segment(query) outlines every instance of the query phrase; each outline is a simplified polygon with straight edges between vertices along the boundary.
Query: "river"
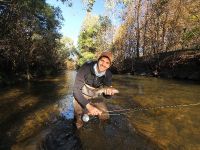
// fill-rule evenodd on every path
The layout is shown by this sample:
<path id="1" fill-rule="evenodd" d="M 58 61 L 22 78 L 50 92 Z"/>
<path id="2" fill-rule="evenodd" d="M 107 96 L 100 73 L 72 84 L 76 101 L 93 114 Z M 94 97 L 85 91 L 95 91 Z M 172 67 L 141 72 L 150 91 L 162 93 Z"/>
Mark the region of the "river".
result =
<path id="1" fill-rule="evenodd" d="M 120 117 L 112 115 L 110 122 L 103 123 L 95 119 L 85 124 L 83 128 L 75 132 L 78 139 L 81 144 L 82 149 L 156 149 L 167 149 L 174 150 L 179 149 L 196 150 L 200 149 L 200 104 L 200 84 L 192 81 L 181 81 L 149 77 L 126 75 L 113 75 L 113 87 L 119 89 L 120 93 L 116 95 L 110 100 L 105 100 L 110 109 L 128 109 L 132 110 L 121 113 Z M 72 98 L 72 89 L 76 72 L 74 71 L 67 71 L 61 75 L 24 83 L 21 83 L 9 88 L 0 89 L 0 150 L 33 150 L 38 149 L 38 145 L 50 132 L 51 123 L 55 125 L 57 118 Z"/>

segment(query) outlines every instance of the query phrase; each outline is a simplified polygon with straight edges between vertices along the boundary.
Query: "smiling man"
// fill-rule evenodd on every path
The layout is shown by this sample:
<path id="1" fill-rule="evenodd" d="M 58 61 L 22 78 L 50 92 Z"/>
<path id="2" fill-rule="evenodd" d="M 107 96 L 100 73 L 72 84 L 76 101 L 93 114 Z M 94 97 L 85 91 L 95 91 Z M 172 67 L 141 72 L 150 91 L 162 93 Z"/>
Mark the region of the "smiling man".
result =
<path id="1" fill-rule="evenodd" d="M 78 128 L 82 127 L 83 123 L 81 116 L 85 113 L 89 114 L 90 115 L 98 115 L 100 119 L 108 119 L 109 117 L 108 113 L 106 113 L 107 109 L 106 105 L 103 101 L 93 102 L 92 103 L 92 98 L 94 98 L 94 93 L 98 88 L 103 87 L 105 88 L 104 93 L 101 94 L 106 98 L 110 98 L 110 97 L 115 94 L 114 90 L 111 86 L 112 80 L 112 74 L 109 69 L 112 63 L 113 59 L 112 53 L 107 51 L 104 51 L 100 56 L 97 61 L 95 61 L 87 62 L 80 67 L 77 73 L 76 77 L 73 91 L 74 99 L 74 107 L 76 120 L 76 124 L 77 128 Z"/>

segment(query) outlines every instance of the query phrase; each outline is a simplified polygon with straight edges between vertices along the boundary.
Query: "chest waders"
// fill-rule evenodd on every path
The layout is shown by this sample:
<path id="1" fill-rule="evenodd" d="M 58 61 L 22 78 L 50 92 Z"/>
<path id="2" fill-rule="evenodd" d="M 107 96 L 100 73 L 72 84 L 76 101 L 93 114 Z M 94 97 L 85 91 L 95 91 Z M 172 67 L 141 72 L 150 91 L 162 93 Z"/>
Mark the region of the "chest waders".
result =
<path id="1" fill-rule="evenodd" d="M 98 91 L 97 89 L 90 86 L 86 84 L 84 84 L 84 86 L 82 88 L 82 93 L 85 98 L 89 101 L 90 101 L 90 104 L 94 106 L 103 112 L 107 112 L 108 111 L 107 107 L 103 101 L 103 99 L 99 99 L 94 101 L 96 102 L 92 102 L 92 100 L 102 94 L 102 93 L 96 91 Z M 87 110 L 86 108 L 82 108 L 81 106 L 75 98 L 73 100 L 75 114 L 76 124 L 77 128 L 79 128 L 83 126 L 82 116 L 85 114 L 87 114 Z M 108 113 L 104 113 L 104 115 L 99 116 L 99 119 L 104 120 L 109 119 L 109 115 Z M 102 91 L 103 93 L 103 90 Z"/>

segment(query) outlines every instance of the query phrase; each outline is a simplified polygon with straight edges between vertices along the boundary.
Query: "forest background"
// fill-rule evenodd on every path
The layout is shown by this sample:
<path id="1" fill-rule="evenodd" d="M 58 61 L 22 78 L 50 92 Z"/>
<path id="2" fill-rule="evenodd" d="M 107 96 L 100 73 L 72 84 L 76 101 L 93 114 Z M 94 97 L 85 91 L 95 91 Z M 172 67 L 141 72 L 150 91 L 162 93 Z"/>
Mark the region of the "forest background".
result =
<path id="1" fill-rule="evenodd" d="M 127 73 L 186 79 L 200 80 L 200 2 L 196 0 L 106 0 L 105 4 L 108 14 L 115 14 L 120 18 L 121 22 L 117 27 L 113 24 L 109 15 L 101 16 L 92 15 L 91 13 L 95 0 L 83 0 L 83 5 L 86 7 L 87 13 L 83 22 L 78 39 L 78 47 L 74 47 L 73 40 L 69 37 L 63 37 L 59 32 L 62 25 L 63 17 L 60 8 L 49 5 L 45 0 L 22 0 L 18 1 L 12 0 L 0 0 L 0 13 L 1 17 L 0 22 L 0 85 L 14 84 L 18 80 L 30 80 L 42 76 L 56 73 L 64 69 L 70 69 L 82 65 L 86 60 L 96 59 L 101 52 L 108 49 L 114 53 L 115 60 L 111 69 L 115 73 Z M 67 0 L 59 0 L 69 7 L 73 6 L 73 1 Z"/>

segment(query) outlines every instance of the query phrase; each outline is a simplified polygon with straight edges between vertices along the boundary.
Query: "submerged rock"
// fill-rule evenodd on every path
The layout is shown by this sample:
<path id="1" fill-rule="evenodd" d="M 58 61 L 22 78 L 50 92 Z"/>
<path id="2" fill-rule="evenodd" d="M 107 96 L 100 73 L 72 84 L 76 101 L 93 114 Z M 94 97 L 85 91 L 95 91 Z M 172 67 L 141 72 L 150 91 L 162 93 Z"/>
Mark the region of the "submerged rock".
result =
<path id="1" fill-rule="evenodd" d="M 78 150 L 82 149 L 82 146 L 79 138 L 76 134 L 76 127 L 73 120 L 67 120 L 63 118 L 59 118 L 59 119 L 53 126 L 50 132 L 50 133 L 47 134 L 41 143 L 39 147 L 40 150 Z"/>

